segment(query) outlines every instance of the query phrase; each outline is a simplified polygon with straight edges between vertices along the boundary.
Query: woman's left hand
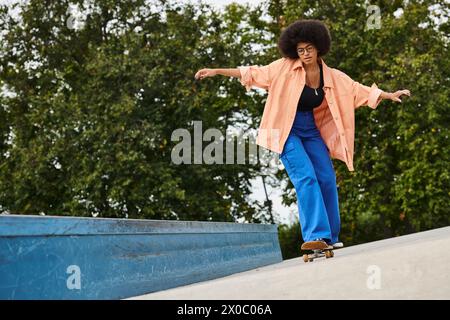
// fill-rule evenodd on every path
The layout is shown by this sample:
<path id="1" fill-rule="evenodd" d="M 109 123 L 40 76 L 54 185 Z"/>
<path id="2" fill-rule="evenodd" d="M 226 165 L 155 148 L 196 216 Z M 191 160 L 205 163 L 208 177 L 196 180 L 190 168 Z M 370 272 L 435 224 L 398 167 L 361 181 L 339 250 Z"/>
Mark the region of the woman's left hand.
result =
<path id="1" fill-rule="evenodd" d="M 405 89 L 406 90 L 399 90 L 395 92 L 390 94 L 390 99 L 393 101 L 402 103 L 401 102 L 403 101 L 399 98 L 403 95 L 411 96 L 409 95 L 411 95 L 409 90 Z"/>

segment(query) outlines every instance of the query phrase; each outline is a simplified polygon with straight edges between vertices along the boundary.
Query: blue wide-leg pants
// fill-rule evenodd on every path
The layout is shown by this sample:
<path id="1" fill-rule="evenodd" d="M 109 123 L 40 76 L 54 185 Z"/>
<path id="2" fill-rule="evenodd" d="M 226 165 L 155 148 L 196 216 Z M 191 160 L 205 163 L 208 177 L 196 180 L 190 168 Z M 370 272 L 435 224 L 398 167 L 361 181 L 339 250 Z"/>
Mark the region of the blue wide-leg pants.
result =
<path id="1" fill-rule="evenodd" d="M 318 238 L 324 238 L 327 242 L 332 244 L 339 241 L 340 218 L 336 177 L 332 161 L 328 149 L 321 136 L 314 119 L 313 111 L 297 111 L 294 123 L 280 155 L 281 160 L 296 191 L 302 237 L 304 241 L 312 241 Z"/>

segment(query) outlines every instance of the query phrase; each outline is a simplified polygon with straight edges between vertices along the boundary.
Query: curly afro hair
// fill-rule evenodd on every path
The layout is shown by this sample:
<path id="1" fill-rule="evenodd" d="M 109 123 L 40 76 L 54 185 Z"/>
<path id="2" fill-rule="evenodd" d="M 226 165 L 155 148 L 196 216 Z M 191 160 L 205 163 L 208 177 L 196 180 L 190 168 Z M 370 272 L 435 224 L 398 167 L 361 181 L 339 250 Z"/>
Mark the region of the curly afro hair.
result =
<path id="1" fill-rule="evenodd" d="M 302 20 L 297 20 L 284 29 L 278 41 L 278 47 L 283 56 L 286 57 L 295 59 L 299 58 L 297 51 L 297 46 L 299 42 L 303 42 L 312 43 L 318 51 L 318 56 L 323 56 L 330 51 L 331 43 L 331 38 L 330 33 L 326 25 L 319 20 L 311 19 L 306 19 Z"/>

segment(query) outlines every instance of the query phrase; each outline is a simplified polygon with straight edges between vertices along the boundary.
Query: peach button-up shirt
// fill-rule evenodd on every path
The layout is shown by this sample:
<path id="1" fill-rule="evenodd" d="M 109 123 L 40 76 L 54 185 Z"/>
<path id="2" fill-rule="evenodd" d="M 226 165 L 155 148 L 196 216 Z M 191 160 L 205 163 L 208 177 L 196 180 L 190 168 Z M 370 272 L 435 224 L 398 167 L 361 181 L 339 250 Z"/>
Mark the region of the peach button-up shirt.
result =
<path id="1" fill-rule="evenodd" d="M 256 140 L 256 144 L 279 154 L 283 151 L 283 148 L 293 124 L 297 109 L 298 102 L 305 84 L 306 73 L 300 58 L 294 59 L 283 57 L 264 66 L 239 66 L 241 78 L 240 82 L 249 92 L 252 86 L 266 90 L 268 94 L 258 132 Z M 375 109 L 382 100 L 380 96 L 382 92 L 374 82 L 371 88 L 353 80 L 342 71 L 327 66 L 322 58 L 318 58 L 323 67 L 324 89 L 325 97 L 321 105 L 313 109 L 315 122 L 329 151 L 329 155 L 346 163 L 349 171 L 354 171 L 353 163 L 355 126 L 354 113 L 359 106 L 368 106 Z"/>

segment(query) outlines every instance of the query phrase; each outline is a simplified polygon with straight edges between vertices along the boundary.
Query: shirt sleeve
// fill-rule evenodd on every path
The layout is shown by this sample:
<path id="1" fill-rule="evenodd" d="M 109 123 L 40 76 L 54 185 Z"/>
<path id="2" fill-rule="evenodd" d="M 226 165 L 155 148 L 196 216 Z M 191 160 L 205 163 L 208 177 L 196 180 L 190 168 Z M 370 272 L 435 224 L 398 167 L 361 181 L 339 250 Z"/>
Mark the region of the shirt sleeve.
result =
<path id="1" fill-rule="evenodd" d="M 248 66 L 239 66 L 238 68 L 240 72 L 240 82 L 246 89 L 246 91 L 250 91 L 252 86 L 268 90 L 271 84 L 272 78 L 279 68 L 281 64 L 284 60 L 284 57 L 274 61 L 267 65 L 261 66 L 254 65 Z"/>
<path id="2" fill-rule="evenodd" d="M 352 90 L 354 98 L 354 107 L 355 109 L 361 106 L 368 106 L 373 109 L 376 109 L 378 105 L 382 100 L 380 96 L 382 92 L 374 82 L 371 87 L 362 84 L 356 81 L 353 81 L 352 86 Z"/>
<path id="3" fill-rule="evenodd" d="M 376 109 L 378 105 L 382 100 L 380 96 L 383 91 L 379 89 L 375 83 L 374 83 L 369 87 L 354 80 L 344 72 L 337 70 L 345 84 L 345 87 L 350 91 L 353 96 L 354 104 L 354 110 L 362 106 L 368 106 L 373 109 Z"/>

